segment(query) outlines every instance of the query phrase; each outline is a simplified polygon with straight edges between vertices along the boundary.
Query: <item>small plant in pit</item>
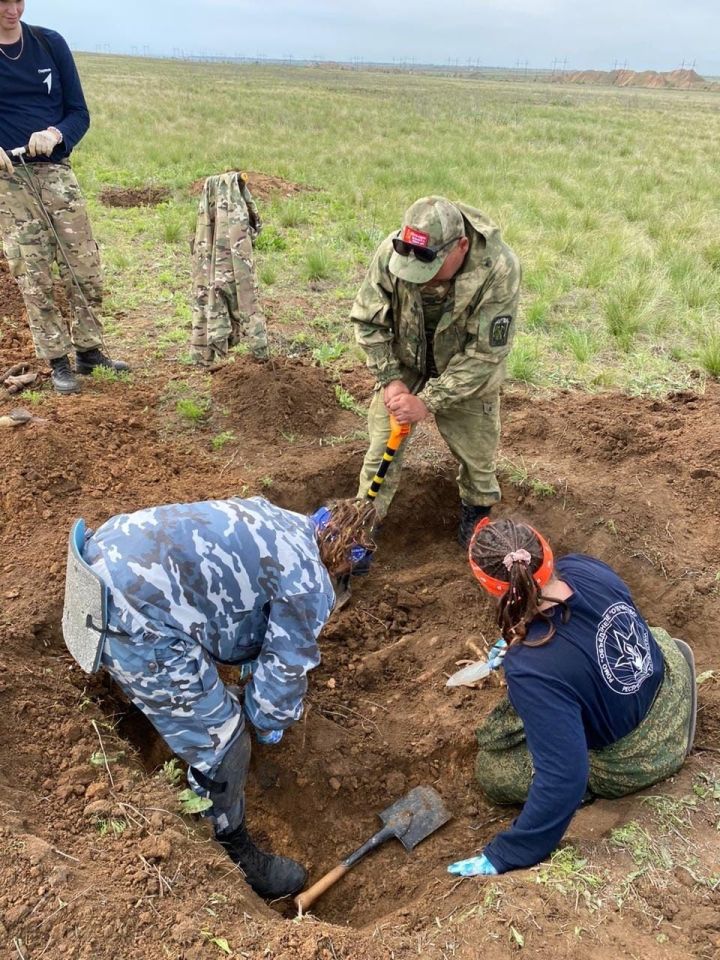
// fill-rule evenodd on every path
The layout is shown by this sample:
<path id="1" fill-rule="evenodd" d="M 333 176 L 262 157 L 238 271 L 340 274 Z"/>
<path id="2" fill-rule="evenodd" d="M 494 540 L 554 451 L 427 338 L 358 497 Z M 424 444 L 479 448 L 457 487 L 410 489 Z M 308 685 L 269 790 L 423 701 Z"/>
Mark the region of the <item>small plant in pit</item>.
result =
<path id="1" fill-rule="evenodd" d="M 347 352 L 349 346 L 339 341 L 333 341 L 335 342 L 325 343 L 315 348 L 312 352 L 312 357 L 321 367 L 338 360 Z"/>
<path id="2" fill-rule="evenodd" d="M 89 760 L 90 764 L 97 767 L 105 767 L 107 765 L 119 762 L 125 755 L 123 750 L 115 753 L 111 753 L 100 751 L 96 751 L 90 756 Z"/>
<path id="3" fill-rule="evenodd" d="M 95 366 L 92 371 L 92 379 L 98 382 L 113 383 L 129 383 L 132 379 L 131 373 L 127 371 L 117 371 L 111 368 L 102 366 Z"/>
<path id="4" fill-rule="evenodd" d="M 199 424 L 208 414 L 210 404 L 209 399 L 200 399 L 188 397 L 177 400 L 175 410 L 183 418 L 195 425 Z"/>
<path id="5" fill-rule="evenodd" d="M 235 440 L 235 435 L 233 431 L 229 430 L 224 431 L 212 438 L 211 445 L 213 450 L 220 450 L 229 443 Z"/>
<path id="6" fill-rule="evenodd" d="M 342 409 L 350 411 L 360 416 L 365 416 L 367 412 L 351 393 L 338 384 L 336 384 L 334 389 L 338 403 Z"/>
<path id="7" fill-rule="evenodd" d="M 205 929 L 201 931 L 202 935 L 209 944 L 216 946 L 221 953 L 229 956 L 233 952 L 227 939 L 223 937 L 216 936 L 210 931 Z"/>
<path id="8" fill-rule="evenodd" d="M 498 467 L 501 474 L 512 484 L 520 490 L 526 492 L 531 492 L 539 497 L 550 497 L 556 495 L 556 488 L 551 484 L 531 475 L 530 470 L 522 459 L 517 463 L 507 458 L 501 458 Z"/>
<path id="9" fill-rule="evenodd" d="M 566 895 L 581 896 L 590 909 L 596 909 L 600 904 L 596 894 L 605 883 L 605 878 L 590 867 L 587 859 L 580 856 L 576 848 L 570 845 L 554 851 L 549 863 L 541 867 L 535 882 L 552 888 Z"/>
<path id="10" fill-rule="evenodd" d="M 107 818 L 101 818 L 97 820 L 95 825 L 101 838 L 108 836 L 120 837 L 127 828 L 128 824 L 126 820 L 115 818 L 105 819 Z"/>
<path id="11" fill-rule="evenodd" d="M 663 845 L 660 838 L 654 837 L 636 821 L 631 821 L 623 826 L 615 829 L 611 832 L 609 841 L 611 846 L 626 850 L 630 855 L 637 866 L 641 868 L 654 868 L 668 870 L 674 865 L 671 853 L 667 846 Z"/>
<path id="12" fill-rule="evenodd" d="M 184 777 L 184 773 L 177 758 L 172 758 L 163 764 L 162 770 L 162 774 L 170 786 L 177 787 L 183 782 Z"/>
<path id="13" fill-rule="evenodd" d="M 188 787 L 177 795 L 181 811 L 185 814 L 201 814 L 212 807 L 212 799 L 201 797 Z"/>

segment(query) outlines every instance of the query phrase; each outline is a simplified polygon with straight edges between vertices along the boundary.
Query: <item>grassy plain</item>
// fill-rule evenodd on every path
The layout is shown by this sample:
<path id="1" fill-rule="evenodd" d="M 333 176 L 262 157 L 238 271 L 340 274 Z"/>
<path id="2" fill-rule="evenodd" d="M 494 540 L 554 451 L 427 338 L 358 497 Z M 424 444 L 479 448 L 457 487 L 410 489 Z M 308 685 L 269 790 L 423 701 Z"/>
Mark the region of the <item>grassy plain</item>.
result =
<path id="1" fill-rule="evenodd" d="M 89 197 L 106 268 L 109 291 L 108 312 L 154 319 L 147 346 L 163 355 L 183 355 L 189 323 L 189 250 L 196 203 L 187 187 L 198 178 L 233 167 L 259 171 L 318 188 L 289 199 L 279 197 L 261 206 L 267 226 L 257 250 L 262 290 L 279 347 L 313 354 L 322 363 L 344 362 L 356 355 L 347 315 L 354 292 L 377 242 L 399 223 L 403 210 L 418 196 L 436 192 L 475 204 L 494 219 L 522 260 L 524 271 L 521 328 L 509 365 L 512 378 L 542 387 L 616 388 L 632 392 L 665 391 L 720 372 L 720 237 L 715 160 L 720 150 L 720 97 L 707 93 L 586 88 L 535 83 L 333 69 L 218 65 L 87 56 L 78 57 L 94 124 L 76 155 L 75 167 Z M 138 186 L 149 182 L 170 187 L 172 199 L 156 208 L 125 210 L 103 208 L 96 195 L 106 185 Z"/>

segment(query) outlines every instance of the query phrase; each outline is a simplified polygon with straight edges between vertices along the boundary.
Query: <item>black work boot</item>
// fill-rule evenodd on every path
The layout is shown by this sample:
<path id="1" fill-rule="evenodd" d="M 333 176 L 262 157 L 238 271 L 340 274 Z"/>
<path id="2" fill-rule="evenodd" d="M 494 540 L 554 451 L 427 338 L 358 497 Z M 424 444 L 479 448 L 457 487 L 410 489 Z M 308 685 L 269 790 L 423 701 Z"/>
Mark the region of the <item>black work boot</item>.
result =
<path id="1" fill-rule="evenodd" d="M 256 847 L 249 835 L 244 822 L 233 831 L 216 834 L 217 840 L 225 849 L 229 856 L 243 871 L 247 882 L 258 895 L 266 899 L 276 899 L 295 894 L 302 890 L 307 880 L 307 872 L 303 866 L 292 859 L 263 852 Z"/>
<path id="2" fill-rule="evenodd" d="M 84 351 L 76 350 L 76 373 L 83 375 L 88 375 L 92 374 L 93 370 L 98 367 L 112 370 L 117 373 L 130 371 L 130 366 L 126 363 L 122 361 L 115 361 L 106 356 L 98 347 Z"/>
<path id="3" fill-rule="evenodd" d="M 73 372 L 67 355 L 50 360 L 50 364 L 52 369 L 51 378 L 52 383 L 56 391 L 61 394 L 68 394 L 80 392 L 80 386 Z"/>
<path id="4" fill-rule="evenodd" d="M 491 510 L 491 506 L 470 505 L 461 500 L 459 529 L 458 530 L 458 542 L 463 549 L 467 549 L 469 545 L 472 535 L 477 524 L 482 519 L 490 515 Z"/>

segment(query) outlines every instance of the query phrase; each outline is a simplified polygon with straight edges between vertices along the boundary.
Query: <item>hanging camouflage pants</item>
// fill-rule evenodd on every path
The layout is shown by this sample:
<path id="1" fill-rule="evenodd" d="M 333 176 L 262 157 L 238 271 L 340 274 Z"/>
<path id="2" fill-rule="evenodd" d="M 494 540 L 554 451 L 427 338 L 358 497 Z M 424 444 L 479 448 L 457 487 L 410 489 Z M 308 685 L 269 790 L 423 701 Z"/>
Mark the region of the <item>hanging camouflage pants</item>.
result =
<path id="1" fill-rule="evenodd" d="M 492 505 L 500 500 L 501 494 L 497 479 L 495 458 L 500 434 L 499 401 L 498 393 L 480 398 L 472 398 L 435 414 L 436 423 L 452 454 L 459 463 L 458 484 L 461 500 L 470 505 Z M 382 390 L 377 390 L 371 402 L 368 415 L 370 445 L 365 457 L 359 480 L 358 497 L 365 497 L 381 461 L 390 432 L 389 415 L 384 403 Z M 384 517 L 399 486 L 401 467 L 406 441 L 395 456 L 375 502 L 380 517 Z"/>
<path id="2" fill-rule="evenodd" d="M 672 775 L 680 769 L 685 759 L 690 725 L 692 679 L 689 666 L 672 638 L 662 629 L 652 627 L 652 632 L 662 652 L 665 663 L 665 675 L 652 707 L 637 728 L 615 743 L 603 749 L 589 751 L 590 769 L 588 788 L 597 797 L 615 798 L 638 791 Z M 484 793 L 495 803 L 523 803 L 527 798 L 533 775 L 532 759 L 527 747 L 522 721 L 506 696 L 477 730 L 479 749 L 476 761 L 476 777 Z"/>
<path id="3" fill-rule="evenodd" d="M 80 351 L 102 346 L 102 328 L 97 316 L 102 304 L 102 278 L 98 249 L 93 237 L 84 201 L 76 178 L 69 165 L 56 163 L 34 163 L 17 168 L 13 177 L 0 173 L 0 231 L 5 255 L 23 296 L 37 356 L 46 361 L 67 355 L 73 346 Z M 71 309 L 70 329 L 55 303 L 53 289 L 53 264 L 58 266 Z M 43 204 L 62 242 L 64 250 L 85 297 L 76 290 L 63 254 L 58 251 L 57 243 L 38 201 L 29 186 L 28 177 L 42 197 Z"/>
<path id="4" fill-rule="evenodd" d="M 207 815 L 219 831 L 234 830 L 244 818 L 244 786 L 250 759 L 250 739 L 241 705 L 221 680 L 214 661 L 199 643 L 189 638 L 148 636 L 143 634 L 136 636 L 113 632 L 106 639 L 101 662 L 128 697 L 147 717 L 171 750 L 189 764 L 188 781 L 197 794 L 214 800 Z"/>
<path id="5" fill-rule="evenodd" d="M 259 303 L 252 242 L 262 228 L 254 201 L 241 175 L 230 173 L 207 178 L 199 205 L 193 252 L 193 311 L 191 353 L 195 362 L 208 364 L 227 356 L 229 349 L 244 340 L 254 356 L 259 359 L 267 358 L 267 335 L 265 322 Z"/>

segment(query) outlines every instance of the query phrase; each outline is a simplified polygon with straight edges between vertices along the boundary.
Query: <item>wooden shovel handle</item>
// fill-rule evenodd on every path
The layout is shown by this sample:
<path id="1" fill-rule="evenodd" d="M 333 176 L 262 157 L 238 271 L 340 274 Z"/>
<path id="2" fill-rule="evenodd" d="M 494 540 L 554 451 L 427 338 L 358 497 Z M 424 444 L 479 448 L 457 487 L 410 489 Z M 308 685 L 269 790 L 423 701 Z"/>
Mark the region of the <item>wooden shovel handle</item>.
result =
<path id="1" fill-rule="evenodd" d="M 305 912 L 317 899 L 349 871 L 350 867 L 343 862 L 334 868 L 309 888 L 298 895 L 294 899 L 295 903 L 301 911 Z"/>

